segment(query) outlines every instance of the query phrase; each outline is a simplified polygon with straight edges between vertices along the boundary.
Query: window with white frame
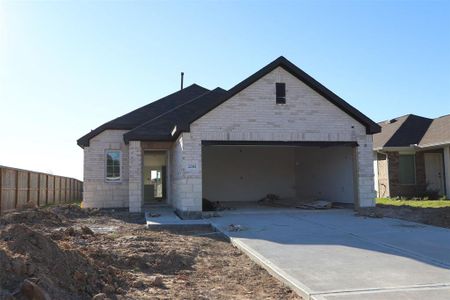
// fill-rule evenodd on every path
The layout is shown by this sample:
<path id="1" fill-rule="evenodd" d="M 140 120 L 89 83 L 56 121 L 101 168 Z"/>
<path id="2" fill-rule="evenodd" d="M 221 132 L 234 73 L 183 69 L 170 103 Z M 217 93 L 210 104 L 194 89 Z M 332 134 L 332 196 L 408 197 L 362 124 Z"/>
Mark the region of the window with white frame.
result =
<path id="1" fill-rule="evenodd" d="M 416 177 L 415 154 L 401 154 L 399 157 L 399 183 L 402 184 L 415 184 L 416 178 Z"/>
<path id="2" fill-rule="evenodd" d="M 121 151 L 117 150 L 107 150 L 106 153 L 106 181 L 114 182 L 116 181 L 120 181 L 121 179 Z"/>

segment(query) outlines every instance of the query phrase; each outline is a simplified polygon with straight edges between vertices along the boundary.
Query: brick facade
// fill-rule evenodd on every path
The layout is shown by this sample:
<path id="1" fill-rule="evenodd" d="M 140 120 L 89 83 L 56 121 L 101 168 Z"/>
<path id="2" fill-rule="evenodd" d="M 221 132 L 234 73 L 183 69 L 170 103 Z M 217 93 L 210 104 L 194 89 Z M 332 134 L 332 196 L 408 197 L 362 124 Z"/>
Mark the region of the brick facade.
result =
<path id="1" fill-rule="evenodd" d="M 400 184 L 399 177 L 399 161 L 400 153 L 396 151 L 390 151 L 386 152 L 386 155 L 380 154 L 377 155 L 378 165 L 378 197 L 405 197 L 409 198 L 416 197 L 422 197 L 427 196 L 428 191 L 425 167 L 425 154 L 431 152 L 444 153 L 441 149 L 436 150 L 418 151 L 414 153 L 415 157 L 415 177 L 416 181 L 415 184 Z"/>
<path id="2" fill-rule="evenodd" d="M 128 181 L 129 177 L 128 170 L 129 159 L 128 146 L 123 143 L 123 134 L 127 131 L 121 130 L 106 130 L 90 140 L 90 146 L 84 148 L 84 184 L 83 205 L 86 207 L 97 207 L 101 208 L 112 207 L 128 207 L 129 188 Z M 121 150 L 121 178 L 120 182 L 105 182 L 106 150 Z"/>
<path id="3" fill-rule="evenodd" d="M 143 191 L 144 187 L 143 182 L 143 151 L 140 141 L 131 141 L 129 144 L 129 208 L 130 212 L 140 212 L 142 208 L 143 204 Z"/>
<path id="4" fill-rule="evenodd" d="M 387 154 L 389 163 L 388 170 L 389 173 L 390 197 L 402 196 L 407 197 L 413 197 L 422 195 L 426 190 L 426 183 L 425 172 L 424 157 L 423 152 L 417 152 L 415 155 L 415 168 L 416 172 L 415 176 L 416 180 L 416 183 L 407 185 L 399 183 L 399 160 L 400 154 L 397 152 L 388 152 Z"/>
<path id="5" fill-rule="evenodd" d="M 355 192 L 358 200 L 356 204 L 365 207 L 374 205 L 374 183 L 372 141 L 372 136 L 366 134 L 366 128 L 361 124 L 285 70 L 279 67 L 192 123 L 189 132 L 185 132 L 169 147 L 168 184 L 169 203 L 185 215 L 195 217 L 202 211 L 202 141 L 311 141 L 334 142 L 357 142 L 358 146 L 354 149 L 355 183 Z M 143 179 L 142 170 L 144 145 L 151 145 L 145 142 L 131 141 L 127 146 L 123 141 L 124 130 L 108 130 L 91 139 L 90 146 L 85 147 L 85 205 L 91 207 L 129 207 L 130 211 L 138 211 L 142 210 L 143 194 Z M 120 183 L 105 183 L 105 149 L 118 149 L 122 151 L 122 178 Z M 275 82 L 286 82 L 286 104 L 280 105 L 275 104 Z"/>
<path id="6" fill-rule="evenodd" d="M 355 153 L 357 193 L 360 206 L 374 206 L 374 191 L 372 155 L 372 136 L 366 134 L 365 127 L 282 68 L 277 68 L 259 80 L 191 124 L 191 132 L 183 133 L 175 144 L 173 152 L 173 164 L 174 170 L 177 174 L 172 183 L 173 193 L 173 204 L 179 211 L 195 212 L 201 210 L 202 194 L 201 164 L 202 156 L 202 141 L 207 140 L 235 141 L 354 141 L 358 143 Z M 285 105 L 276 105 L 275 100 L 275 82 L 286 82 L 286 97 L 287 101 Z"/>

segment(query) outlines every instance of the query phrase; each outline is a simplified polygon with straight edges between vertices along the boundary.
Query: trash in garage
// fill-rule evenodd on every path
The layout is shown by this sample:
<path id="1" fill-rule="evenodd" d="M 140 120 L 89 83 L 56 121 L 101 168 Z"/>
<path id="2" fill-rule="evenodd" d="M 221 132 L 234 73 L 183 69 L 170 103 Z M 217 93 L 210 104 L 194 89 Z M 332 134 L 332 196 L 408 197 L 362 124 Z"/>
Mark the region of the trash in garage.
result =
<path id="1" fill-rule="evenodd" d="M 274 203 L 280 200 L 280 197 L 278 195 L 274 194 L 267 194 L 266 196 L 258 201 L 258 203 L 263 204 L 276 204 Z"/>
<path id="2" fill-rule="evenodd" d="M 244 230 L 245 229 L 241 226 L 243 225 L 234 224 L 230 224 L 229 226 L 228 224 L 227 230 L 230 232 L 235 232 Z"/>
<path id="3" fill-rule="evenodd" d="M 213 202 L 205 198 L 203 198 L 202 201 L 202 205 L 203 211 L 215 211 L 223 209 L 219 201 Z"/>
<path id="4" fill-rule="evenodd" d="M 332 202 L 323 200 L 318 200 L 312 202 L 306 203 L 296 206 L 296 208 L 307 209 L 328 209 L 332 208 Z"/>

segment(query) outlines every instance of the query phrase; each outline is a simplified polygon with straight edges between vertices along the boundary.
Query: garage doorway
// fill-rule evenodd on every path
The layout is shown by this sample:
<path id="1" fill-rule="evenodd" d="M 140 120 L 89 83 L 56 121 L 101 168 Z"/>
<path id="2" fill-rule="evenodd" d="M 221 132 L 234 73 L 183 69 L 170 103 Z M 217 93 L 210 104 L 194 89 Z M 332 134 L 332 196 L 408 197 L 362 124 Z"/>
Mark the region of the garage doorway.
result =
<path id="1" fill-rule="evenodd" d="M 323 200 L 353 206 L 356 202 L 354 156 L 354 143 L 292 143 L 240 144 L 216 143 L 208 142 L 203 144 L 202 153 L 202 189 L 203 197 L 212 202 L 219 202 L 225 206 L 240 203 L 256 203 L 267 195 L 272 194 L 291 203 L 306 203 L 318 200 Z"/>

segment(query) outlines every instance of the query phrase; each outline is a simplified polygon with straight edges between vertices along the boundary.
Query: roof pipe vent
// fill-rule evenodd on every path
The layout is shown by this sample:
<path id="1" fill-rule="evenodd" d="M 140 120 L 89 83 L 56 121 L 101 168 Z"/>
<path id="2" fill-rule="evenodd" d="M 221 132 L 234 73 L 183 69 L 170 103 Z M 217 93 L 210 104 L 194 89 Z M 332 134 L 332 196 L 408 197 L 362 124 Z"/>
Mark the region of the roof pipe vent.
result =
<path id="1" fill-rule="evenodd" d="M 184 74 L 184 72 L 181 72 L 181 91 L 183 88 Z"/>

